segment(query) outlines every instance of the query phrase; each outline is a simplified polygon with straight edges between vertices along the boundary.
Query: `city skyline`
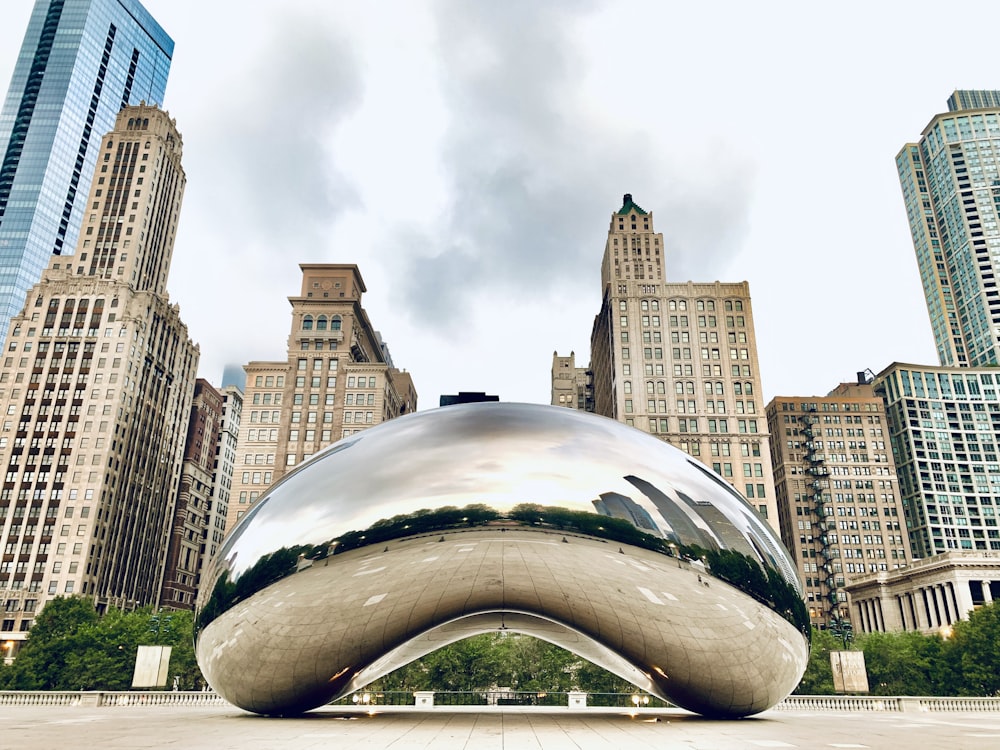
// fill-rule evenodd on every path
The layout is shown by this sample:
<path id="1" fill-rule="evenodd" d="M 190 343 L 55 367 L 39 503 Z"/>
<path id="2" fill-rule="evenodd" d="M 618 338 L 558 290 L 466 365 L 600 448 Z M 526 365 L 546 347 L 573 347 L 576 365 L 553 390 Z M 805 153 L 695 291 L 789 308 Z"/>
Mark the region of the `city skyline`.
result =
<path id="1" fill-rule="evenodd" d="M 218 385 L 224 366 L 281 357 L 291 312 L 285 297 L 298 262 L 353 262 L 365 268 L 370 310 L 398 362 L 405 363 L 426 406 L 443 393 L 482 389 L 507 399 L 548 403 L 552 350 L 589 361 L 589 329 L 599 303 L 603 220 L 626 191 L 659 217 L 667 281 L 747 280 L 754 300 L 764 402 L 779 393 L 816 394 L 868 367 L 876 372 L 893 361 L 937 363 L 893 159 L 903 144 L 915 140 L 954 89 L 996 88 L 987 50 L 943 38 L 939 65 L 916 76 L 905 62 L 923 25 L 921 4 L 867 10 L 861 27 L 850 7 L 830 12 L 785 4 L 748 8 L 732 3 L 723 14 L 693 8 L 670 12 L 639 3 L 622 15 L 609 6 L 490 9 L 441 3 L 427 10 L 389 4 L 375 14 L 341 2 L 320 13 L 319 3 L 259 4 L 247 15 L 222 2 L 192 14 L 190 4 L 148 0 L 144 4 L 177 44 L 164 108 L 183 123 L 189 186 L 175 252 L 173 294 L 203 354 L 199 374 Z M 33 3 L 21 0 L 5 8 L 0 40 L 0 83 L 6 86 Z M 976 18 L 986 25 L 1000 11 L 985 6 Z M 515 345 L 522 354 L 516 360 L 502 353 Z M 822 23 L 822 40 L 809 32 Z"/>

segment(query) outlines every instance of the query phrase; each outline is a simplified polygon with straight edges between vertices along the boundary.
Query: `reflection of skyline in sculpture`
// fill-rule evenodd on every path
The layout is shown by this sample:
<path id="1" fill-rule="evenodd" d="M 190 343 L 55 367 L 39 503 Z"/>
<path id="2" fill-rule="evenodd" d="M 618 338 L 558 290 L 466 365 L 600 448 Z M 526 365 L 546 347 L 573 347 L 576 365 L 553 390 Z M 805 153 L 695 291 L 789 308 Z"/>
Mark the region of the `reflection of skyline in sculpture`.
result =
<path id="1" fill-rule="evenodd" d="M 772 529 L 736 493 L 692 468 L 685 453 L 615 421 L 571 410 L 522 404 L 482 403 L 448 407 L 398 418 L 340 442 L 284 476 L 233 531 L 206 577 L 199 614 L 198 661 L 211 685 L 235 705 L 265 714 L 303 711 L 350 692 L 448 642 L 516 620 L 520 631 L 547 639 L 674 703 L 706 714 L 744 715 L 764 710 L 783 698 L 800 678 L 808 653 L 802 622 L 807 622 L 797 577 L 784 575 L 789 566 L 768 553 L 782 548 Z M 684 559 L 704 549 L 709 570 Z M 297 565 L 301 555 L 313 565 Z"/>
<path id="2" fill-rule="evenodd" d="M 671 537 L 681 544 L 691 546 L 698 546 L 707 549 L 719 549 L 720 545 L 709 530 L 701 528 L 696 522 L 678 502 L 650 482 L 635 476 L 629 475 L 624 478 L 637 488 L 652 502 L 672 531 Z M 673 490 L 679 495 L 684 495 L 678 490 Z"/>
<path id="3" fill-rule="evenodd" d="M 690 506 L 711 528 L 721 541 L 721 548 L 737 551 L 753 559 L 762 561 L 767 558 L 759 552 L 736 527 L 733 522 L 710 503 L 706 501 L 695 501 L 683 493 L 679 493 L 681 500 Z"/>
<path id="4" fill-rule="evenodd" d="M 600 499 L 592 501 L 598 512 L 609 517 L 618 518 L 628 521 L 638 528 L 648 531 L 666 538 L 671 538 L 660 529 L 646 510 L 637 504 L 630 498 L 618 493 L 609 492 L 601 494 Z"/>
<path id="5" fill-rule="evenodd" d="M 745 538 L 752 546 L 756 553 L 756 557 L 760 559 L 764 565 L 777 569 L 785 580 L 795 583 L 796 588 L 801 592 L 802 587 L 797 568 L 791 560 L 785 547 L 775 535 L 770 533 L 760 533 L 760 526 L 753 524 L 743 524 Z M 750 506 L 734 488 L 699 462 L 689 458 L 687 462 L 701 473 L 707 476 L 733 496 L 740 499 L 749 510 Z M 756 513 L 751 510 L 750 514 L 751 518 L 759 518 Z M 744 512 L 743 517 L 748 517 Z"/>

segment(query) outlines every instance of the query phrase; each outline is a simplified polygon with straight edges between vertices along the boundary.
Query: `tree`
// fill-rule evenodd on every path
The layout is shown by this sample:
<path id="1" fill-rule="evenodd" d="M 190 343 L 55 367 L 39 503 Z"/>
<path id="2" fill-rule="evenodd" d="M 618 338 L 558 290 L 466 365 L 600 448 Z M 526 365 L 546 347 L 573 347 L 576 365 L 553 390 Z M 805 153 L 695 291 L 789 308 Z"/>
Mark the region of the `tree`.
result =
<path id="1" fill-rule="evenodd" d="M 67 665 L 73 661 L 74 655 L 88 648 L 88 639 L 98 619 L 92 600 L 79 597 L 57 597 L 47 603 L 36 619 L 29 638 L 22 648 L 17 658 L 11 666 L 0 669 L 0 688 L 20 690 L 42 690 L 79 689 L 81 685 L 67 684 Z"/>
<path id="2" fill-rule="evenodd" d="M 813 629 L 810 648 L 810 655 L 806 670 L 801 681 L 794 691 L 795 694 L 816 695 L 827 695 L 834 694 L 834 688 L 832 670 L 830 659 L 830 652 L 842 649 L 840 640 L 827 631 L 823 630 Z"/>
<path id="3" fill-rule="evenodd" d="M 864 635 L 858 642 L 864 653 L 871 694 L 876 695 L 946 695 L 953 684 L 949 676 L 950 670 L 944 656 L 944 644 L 940 636 L 934 635 L 927 636 L 915 631 L 888 633 L 875 632 Z"/>
<path id="4" fill-rule="evenodd" d="M 630 692 L 636 689 L 633 685 L 564 649 L 537 638 L 517 633 L 487 633 L 468 638 L 441 648 L 385 676 L 372 685 L 371 689 L 385 691 L 403 690 L 484 691 L 501 687 L 534 692 L 564 692 L 575 689 L 591 692 Z"/>
<path id="5" fill-rule="evenodd" d="M 27 641 L 12 665 L 0 669 L 0 688 L 26 690 L 125 690 L 130 689 L 138 645 L 163 645 L 172 647 L 169 677 L 177 676 L 180 689 L 197 689 L 204 684 L 193 650 L 193 613 L 189 611 L 158 612 L 148 608 L 126 613 L 112 607 L 102 618 L 97 615 L 92 600 L 80 597 L 58 597 L 47 604 L 39 615 Z"/>
<path id="6" fill-rule="evenodd" d="M 1000 603 L 995 602 L 978 608 L 971 613 L 967 621 L 958 621 L 953 627 L 952 640 L 960 658 L 956 660 L 962 675 L 962 693 L 967 695 L 990 696 L 1000 694 Z"/>

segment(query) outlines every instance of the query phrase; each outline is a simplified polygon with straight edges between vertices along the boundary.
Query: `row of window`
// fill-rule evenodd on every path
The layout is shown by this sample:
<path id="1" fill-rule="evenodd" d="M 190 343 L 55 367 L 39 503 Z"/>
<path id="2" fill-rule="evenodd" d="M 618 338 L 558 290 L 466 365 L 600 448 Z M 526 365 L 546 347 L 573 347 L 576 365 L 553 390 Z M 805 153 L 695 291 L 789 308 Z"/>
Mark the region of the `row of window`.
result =
<path id="1" fill-rule="evenodd" d="M 699 299 L 694 302 L 694 309 L 699 312 L 716 312 L 716 301 L 712 299 Z M 667 306 L 670 311 L 688 311 L 688 299 L 671 299 L 667 301 Z M 659 311 L 659 299 L 643 299 L 639 302 L 641 311 Z M 742 312 L 744 309 L 742 300 L 730 300 L 724 300 L 724 309 L 728 312 Z M 625 312 L 628 308 L 627 300 L 621 299 L 619 303 L 619 309 Z"/>
<path id="2" fill-rule="evenodd" d="M 332 316 L 328 319 L 327 315 L 320 315 L 314 318 L 312 315 L 305 315 L 302 319 L 302 330 L 314 330 L 321 331 L 326 330 L 329 322 L 329 330 L 333 331 L 337 331 L 341 330 L 342 322 L 341 316 L 337 315 Z"/>

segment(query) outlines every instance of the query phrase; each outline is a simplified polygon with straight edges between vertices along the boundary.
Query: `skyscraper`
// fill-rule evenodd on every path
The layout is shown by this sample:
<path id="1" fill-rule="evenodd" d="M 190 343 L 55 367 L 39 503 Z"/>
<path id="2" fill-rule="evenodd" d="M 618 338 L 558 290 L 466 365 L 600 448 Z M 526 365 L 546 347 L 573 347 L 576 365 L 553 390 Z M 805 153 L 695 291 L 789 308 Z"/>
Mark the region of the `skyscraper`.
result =
<path id="1" fill-rule="evenodd" d="M 1000 394 L 1000 373 L 994 368 L 943 367 L 893 363 L 877 375 L 874 384 L 876 392 L 884 399 L 906 521 L 914 556 L 923 558 L 950 551 L 1000 552 L 1000 508 Z"/>
<path id="2" fill-rule="evenodd" d="M 654 231 L 652 212 L 645 211 L 626 193 L 622 207 L 612 215 L 602 263 L 602 306 L 594 322 L 591 339 L 591 364 L 594 411 L 658 436 L 708 465 L 740 491 L 777 528 L 777 521 L 769 437 L 762 407 L 760 379 L 748 283 L 666 282 L 662 234 Z"/>
<path id="3" fill-rule="evenodd" d="M 269 485 L 293 467 L 335 441 L 392 418 L 415 411 L 417 396 L 410 374 L 393 366 L 387 347 L 360 302 L 366 288 L 357 265 L 350 264 L 301 264 L 302 282 L 300 295 L 288 298 L 293 309 L 286 361 L 250 362 L 245 367 L 247 378 L 227 525 L 227 534 Z"/>
<path id="4" fill-rule="evenodd" d="M 39 280 L 51 256 L 72 253 L 86 209 L 85 200 L 95 168 L 100 137 L 114 126 L 116 116 L 123 106 L 141 102 L 162 104 L 174 43 L 137 0 L 36 0 L 0 117 L 0 339 L 6 334 L 10 320 L 22 309 L 28 289 Z"/>
<path id="5" fill-rule="evenodd" d="M 161 606 L 193 609 L 211 527 L 212 494 L 215 483 L 214 465 L 217 459 L 224 405 L 223 395 L 200 377 L 195 385 L 178 493 L 173 512 L 173 522 L 160 601 Z"/>
<path id="6" fill-rule="evenodd" d="M 924 129 L 919 142 L 906 144 L 895 157 L 912 237 L 940 364 L 944 366 L 979 366 L 1000 363 L 1000 230 L 997 213 L 1000 206 L 1000 91 L 955 91 L 948 101 L 948 112 L 935 115 Z"/>
<path id="7" fill-rule="evenodd" d="M 124 109 L 100 145 L 97 175 L 88 196 L 85 223 L 74 256 L 52 256 L 41 281 L 30 289 L 24 311 L 13 318 L 5 343 L 0 382 L 0 461 L 6 468 L 0 496 L 0 597 L 4 599 L 3 636 L 22 640 L 40 606 L 55 595 L 79 593 L 93 597 L 100 611 L 110 605 L 130 608 L 159 602 L 174 507 L 178 491 L 199 353 L 165 290 L 185 180 L 181 162 L 182 142 L 173 122 L 160 108 L 143 105 Z"/>

